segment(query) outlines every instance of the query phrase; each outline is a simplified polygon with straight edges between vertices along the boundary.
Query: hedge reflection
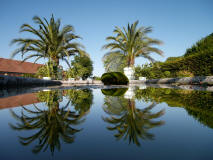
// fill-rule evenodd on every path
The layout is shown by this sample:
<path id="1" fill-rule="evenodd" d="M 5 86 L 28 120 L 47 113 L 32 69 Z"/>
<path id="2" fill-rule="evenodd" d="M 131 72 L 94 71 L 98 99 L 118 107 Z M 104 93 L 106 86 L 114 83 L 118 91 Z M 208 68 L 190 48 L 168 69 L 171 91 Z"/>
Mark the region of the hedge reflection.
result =
<path id="1" fill-rule="evenodd" d="M 72 99 L 68 99 L 68 101 L 65 105 L 59 104 L 63 99 L 63 94 L 68 94 L 64 92 L 59 90 L 55 90 L 53 91 L 39 92 L 37 95 L 39 101 L 44 102 L 42 106 L 38 107 L 37 105 L 33 104 L 33 108 L 31 107 L 22 107 L 21 113 L 15 113 L 12 109 L 11 112 L 13 117 L 17 119 L 18 123 L 9 125 L 13 128 L 11 129 L 22 131 L 27 131 L 31 130 L 33 134 L 31 136 L 25 137 L 19 136 L 19 140 L 22 145 L 28 145 L 35 141 L 36 141 L 36 144 L 32 151 L 36 153 L 40 152 L 41 150 L 45 151 L 49 148 L 52 154 L 53 154 L 56 147 L 59 151 L 61 147 L 61 142 L 70 143 L 74 142 L 75 136 L 76 133 L 81 131 L 83 129 L 79 129 L 76 127 L 84 121 L 83 117 L 86 115 L 86 111 L 91 107 L 89 105 L 85 110 L 81 105 L 76 104 L 77 110 L 70 107 L 74 103 Z M 90 96 L 88 101 L 92 101 L 93 96 Z M 84 92 L 79 93 L 84 95 Z"/>
<path id="2" fill-rule="evenodd" d="M 188 114 L 192 116 L 201 123 L 211 128 L 213 128 L 213 92 L 202 91 L 188 90 L 177 89 L 159 88 L 153 88 L 149 87 L 145 90 L 137 90 L 136 93 L 136 98 L 138 99 L 142 99 L 148 101 L 154 101 L 158 103 L 164 102 L 168 104 L 168 106 L 173 107 L 183 107 L 188 113 Z"/>

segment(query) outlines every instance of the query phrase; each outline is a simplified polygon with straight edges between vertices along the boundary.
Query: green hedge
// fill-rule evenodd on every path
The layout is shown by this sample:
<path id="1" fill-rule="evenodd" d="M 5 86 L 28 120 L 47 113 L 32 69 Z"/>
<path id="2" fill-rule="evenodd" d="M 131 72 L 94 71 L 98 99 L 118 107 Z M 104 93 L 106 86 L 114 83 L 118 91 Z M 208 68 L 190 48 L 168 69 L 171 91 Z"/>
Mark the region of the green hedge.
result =
<path id="1" fill-rule="evenodd" d="M 105 85 L 127 85 L 129 82 L 128 78 L 122 73 L 120 72 L 107 72 L 109 73 L 105 73 L 101 76 L 101 80 L 104 84 Z"/>
<path id="2" fill-rule="evenodd" d="M 166 78 L 177 77 L 198 76 L 208 76 L 213 75 L 213 33 L 206 37 L 197 42 L 197 43 L 190 48 L 186 50 L 186 52 L 183 56 L 177 57 L 170 57 L 164 62 L 157 62 L 151 65 L 146 65 L 142 67 L 139 66 L 135 68 L 135 76 L 138 77 L 143 76 L 149 78 L 147 79 Z"/>
<path id="3" fill-rule="evenodd" d="M 200 54 L 204 53 L 211 52 L 213 53 L 213 33 L 211 33 L 211 34 L 207 36 L 204 38 L 203 38 L 190 48 L 186 50 L 186 54 L 185 52 L 184 56 L 185 57 L 199 53 Z"/>
<path id="4" fill-rule="evenodd" d="M 170 74 L 172 71 L 175 75 L 178 71 L 185 70 L 190 72 L 195 76 L 206 76 L 213 75 L 213 52 L 206 52 L 208 53 L 199 54 L 195 54 L 190 56 L 184 57 L 183 58 L 173 62 L 166 62 L 161 64 L 160 69 L 160 70 L 164 72 L 165 71 L 170 71 Z"/>

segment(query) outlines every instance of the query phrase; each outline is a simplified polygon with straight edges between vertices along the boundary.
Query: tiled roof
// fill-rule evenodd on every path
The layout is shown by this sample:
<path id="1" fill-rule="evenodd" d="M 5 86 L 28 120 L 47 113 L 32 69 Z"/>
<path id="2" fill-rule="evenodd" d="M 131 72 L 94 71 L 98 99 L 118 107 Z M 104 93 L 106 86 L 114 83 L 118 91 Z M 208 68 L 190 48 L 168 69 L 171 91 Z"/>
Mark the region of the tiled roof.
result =
<path id="1" fill-rule="evenodd" d="M 25 73 L 36 73 L 39 67 L 44 66 L 41 64 L 32 63 L 28 62 L 24 62 L 15 60 L 0 58 L 0 72 L 8 72 Z"/>
<path id="2" fill-rule="evenodd" d="M 9 108 L 28 105 L 35 103 L 39 103 L 39 100 L 37 98 L 36 93 L 26 93 L 28 94 L 23 94 L 15 96 L 8 97 L 4 98 L 0 98 L 0 109 Z"/>

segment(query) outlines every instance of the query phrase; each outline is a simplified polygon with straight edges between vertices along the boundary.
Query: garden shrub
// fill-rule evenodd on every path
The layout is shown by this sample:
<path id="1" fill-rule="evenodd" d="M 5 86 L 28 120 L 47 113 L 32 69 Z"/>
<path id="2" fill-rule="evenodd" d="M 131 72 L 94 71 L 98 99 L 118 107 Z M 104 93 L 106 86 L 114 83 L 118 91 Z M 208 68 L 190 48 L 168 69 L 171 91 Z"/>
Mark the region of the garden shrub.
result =
<path id="1" fill-rule="evenodd" d="M 128 78 L 122 73 L 120 72 L 107 72 L 109 73 L 105 73 L 101 76 L 101 80 L 104 84 L 105 85 L 127 85 L 129 82 Z"/>
<path id="2" fill-rule="evenodd" d="M 45 65 L 40 67 L 39 68 L 36 74 L 36 77 L 40 78 L 45 77 L 53 77 L 54 75 L 54 70 L 52 65 L 50 65 L 48 69 L 47 65 Z"/>

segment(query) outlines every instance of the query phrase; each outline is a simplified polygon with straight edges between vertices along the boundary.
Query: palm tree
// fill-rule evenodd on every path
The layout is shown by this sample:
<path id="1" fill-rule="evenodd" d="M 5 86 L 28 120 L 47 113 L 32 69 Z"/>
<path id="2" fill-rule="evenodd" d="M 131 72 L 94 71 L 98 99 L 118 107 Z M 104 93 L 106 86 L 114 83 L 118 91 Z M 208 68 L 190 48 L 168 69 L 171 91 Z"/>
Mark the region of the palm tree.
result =
<path id="1" fill-rule="evenodd" d="M 123 72 L 123 71 L 126 66 L 127 62 L 126 58 L 123 54 L 119 53 L 113 53 L 115 52 L 108 54 L 107 54 L 102 58 L 103 64 L 104 62 L 104 67 L 106 72 Z"/>
<path id="2" fill-rule="evenodd" d="M 114 135 L 118 140 L 124 138 L 124 140 L 129 139 L 129 145 L 131 142 L 133 143 L 139 146 L 140 146 L 139 138 L 146 140 L 147 139 L 153 139 L 154 135 L 148 132 L 150 129 L 155 127 L 160 126 L 165 123 L 162 121 L 153 121 L 153 119 L 158 118 L 164 114 L 164 110 L 162 110 L 156 113 L 151 113 L 152 108 L 157 104 L 153 103 L 149 106 L 143 109 L 140 109 L 136 108 L 134 99 L 125 99 L 122 97 L 116 97 L 106 96 L 105 98 L 105 102 L 103 108 L 106 113 L 110 115 L 110 117 L 107 117 L 103 118 L 104 121 L 112 125 L 112 126 L 107 127 L 107 129 L 112 131 L 116 130 L 119 132 Z"/>
<path id="3" fill-rule="evenodd" d="M 46 101 L 45 105 L 49 108 L 45 109 L 42 109 L 47 107 L 40 108 L 34 104 L 34 108 L 29 109 L 23 106 L 21 114 L 17 114 L 12 109 L 11 112 L 12 116 L 18 120 L 18 124 L 17 122 L 16 125 L 10 124 L 11 128 L 15 130 L 25 131 L 32 130 L 37 132 L 35 134 L 34 131 L 32 136 L 26 137 L 19 136 L 20 143 L 23 145 L 30 145 L 33 141 L 37 141 L 38 144 L 34 147 L 32 151 L 36 153 L 40 152 L 41 150 L 46 151 L 49 147 L 52 154 L 54 153 L 55 147 L 60 151 L 60 141 L 62 140 L 67 143 L 73 143 L 75 138 L 74 135 L 82 129 L 77 129 L 73 127 L 83 122 L 85 120 L 81 118 L 85 115 L 84 114 L 80 114 L 75 111 L 72 111 L 67 107 L 71 104 L 69 100 L 66 105 L 62 107 L 59 107 L 59 103 L 60 99 L 58 96 L 58 91 L 51 91 L 47 92 L 42 92 L 38 93 L 38 99 L 41 101 Z"/>
<path id="4" fill-rule="evenodd" d="M 163 52 L 157 48 L 156 47 L 152 47 L 152 45 L 158 45 L 163 43 L 160 40 L 154 39 L 147 37 L 147 34 L 151 32 L 153 28 L 149 27 L 141 27 L 137 28 L 139 21 L 137 21 L 132 24 L 128 24 L 127 28 L 123 27 L 123 30 L 120 28 L 116 26 L 113 32 L 117 36 L 110 36 L 106 38 L 107 41 L 111 41 L 109 43 L 103 46 L 103 49 L 110 49 L 110 52 L 106 53 L 103 58 L 103 61 L 106 61 L 106 59 L 112 57 L 111 55 L 114 55 L 114 60 L 110 61 L 112 62 L 107 65 L 111 65 L 118 59 L 117 61 L 121 61 L 123 59 L 122 56 L 126 58 L 127 64 L 125 64 L 129 67 L 133 67 L 135 62 L 135 58 L 138 57 L 142 57 L 146 58 L 152 62 L 155 60 L 150 56 L 150 53 L 156 53 L 163 56 Z"/>
<path id="5" fill-rule="evenodd" d="M 34 38 L 23 38 L 13 39 L 11 43 L 12 44 L 17 44 L 21 46 L 21 47 L 17 49 L 13 52 L 11 56 L 12 58 L 16 55 L 20 53 L 24 59 L 22 60 L 25 61 L 31 58 L 36 57 L 35 62 L 41 58 L 48 58 L 48 60 L 53 62 L 55 66 L 59 66 L 59 59 L 60 59 L 64 60 L 69 66 L 69 61 L 65 58 L 67 57 L 78 54 L 83 55 L 86 53 L 82 50 L 83 46 L 76 42 L 72 42 L 75 40 L 80 38 L 79 36 L 74 34 L 74 30 L 73 26 L 69 25 L 67 25 L 62 28 L 60 27 L 61 23 L 60 19 L 55 20 L 53 16 L 53 14 L 48 23 L 46 18 L 41 19 L 41 18 L 37 16 L 33 17 L 33 19 L 34 23 L 38 25 L 37 29 L 28 24 L 23 24 L 20 28 L 20 32 L 24 32 L 31 33 L 33 37 Z M 24 58 L 24 57 L 27 53 L 31 53 L 28 55 Z"/>

